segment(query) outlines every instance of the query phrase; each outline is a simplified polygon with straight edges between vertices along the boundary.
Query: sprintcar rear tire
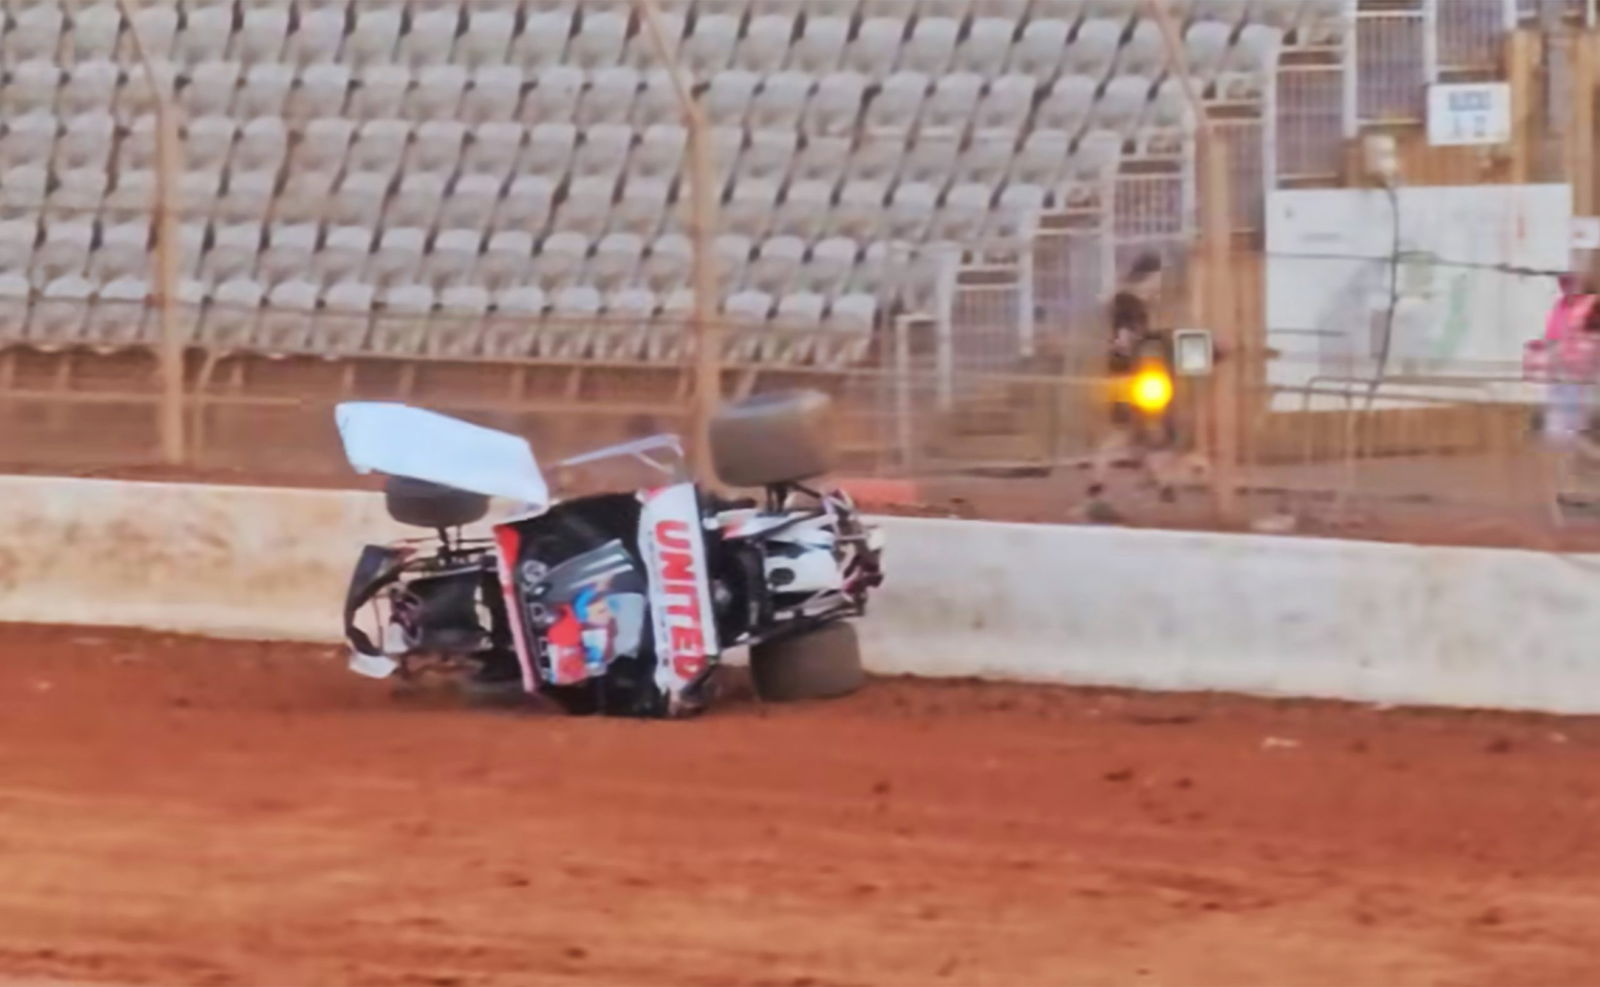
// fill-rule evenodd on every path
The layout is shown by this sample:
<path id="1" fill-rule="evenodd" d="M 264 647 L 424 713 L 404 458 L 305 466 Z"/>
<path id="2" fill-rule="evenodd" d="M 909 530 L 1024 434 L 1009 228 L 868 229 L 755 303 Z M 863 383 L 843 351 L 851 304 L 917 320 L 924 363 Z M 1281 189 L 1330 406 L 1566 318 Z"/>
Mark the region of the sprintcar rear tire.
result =
<path id="1" fill-rule="evenodd" d="M 448 529 L 470 524 L 482 519 L 488 512 L 489 500 L 486 496 L 408 477 L 393 476 L 386 479 L 385 495 L 389 515 L 399 523 L 433 529 Z"/>
<path id="2" fill-rule="evenodd" d="M 758 698 L 770 702 L 785 702 L 839 697 L 858 691 L 865 681 L 856 631 L 852 625 L 843 622 L 828 625 L 806 633 L 759 644 L 751 648 L 750 659 L 751 678 Z"/>
<path id="3" fill-rule="evenodd" d="M 827 473 L 832 468 L 831 399 L 822 392 L 811 390 L 786 390 L 759 394 L 723 406 L 712 419 L 710 441 L 715 469 L 722 481 L 736 487 L 763 487 L 774 484 L 800 481 Z"/>

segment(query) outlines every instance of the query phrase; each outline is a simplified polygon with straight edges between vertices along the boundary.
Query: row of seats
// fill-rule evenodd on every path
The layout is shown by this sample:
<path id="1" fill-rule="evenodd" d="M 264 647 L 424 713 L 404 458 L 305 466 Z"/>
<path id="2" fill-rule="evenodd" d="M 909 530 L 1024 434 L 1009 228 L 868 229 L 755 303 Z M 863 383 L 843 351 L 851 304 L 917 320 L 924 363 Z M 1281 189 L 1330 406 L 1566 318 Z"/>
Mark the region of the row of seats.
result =
<path id="1" fill-rule="evenodd" d="M 504 231 L 486 239 L 465 230 L 447 230 L 430 239 L 419 229 L 396 228 L 378 237 L 364 228 L 244 222 L 212 225 L 182 224 L 180 274 L 209 287 L 236 277 L 252 277 L 269 287 L 295 279 L 323 285 L 353 279 L 382 287 L 419 282 L 439 291 L 467 283 L 498 290 L 530 284 L 548 292 L 585 285 L 608 293 L 640 286 L 663 296 L 689 286 L 692 246 L 683 234 L 666 234 L 651 240 L 629 234 L 611 234 L 594 241 L 578 233 L 555 233 L 540 242 L 524 231 Z M 729 290 L 814 293 L 830 301 L 849 294 L 885 295 L 897 287 L 922 302 L 932 293 L 931 271 L 909 264 L 910 240 L 862 242 L 838 235 L 811 242 L 789 235 L 759 240 L 724 232 L 713 240 L 719 272 Z M 148 275 L 151 265 L 151 233 L 147 218 L 141 217 L 116 223 L 54 222 L 39 236 L 29 220 L 0 221 L 0 272 L 25 277 L 37 290 L 62 277 L 87 276 L 104 281 Z"/>
<path id="2" fill-rule="evenodd" d="M 491 0 L 406 5 L 367 0 L 359 3 L 208 2 L 146 5 L 136 16 L 137 33 L 150 57 L 191 65 L 225 59 L 248 66 L 341 63 L 352 67 L 396 63 L 414 67 L 511 65 L 536 70 L 560 64 L 589 69 L 615 66 L 658 67 L 663 63 L 648 31 L 627 4 L 596 0 L 525 9 Z M 701 78 L 733 67 L 768 73 L 787 68 L 818 75 L 844 67 L 878 78 L 895 71 L 1052 74 L 1064 56 L 1101 64 L 1107 72 L 1139 7 L 1134 2 L 1099 4 L 1065 0 L 1006 2 L 870 5 L 858 11 L 825 0 L 789 1 L 742 13 L 723 4 L 667 5 L 663 18 L 683 68 Z M 14 6 L 8 24 L 0 26 L 6 61 L 76 62 L 130 55 L 133 32 L 125 31 L 119 4 L 105 0 L 85 4 L 68 18 L 63 4 L 46 0 Z M 1250 12 L 1249 0 L 1179 0 L 1197 20 L 1233 27 Z M 1323 0 L 1263 0 L 1263 21 L 1293 28 L 1329 5 Z M 1136 25 L 1123 56 L 1137 60 L 1159 51 L 1160 41 L 1147 20 Z"/>
<path id="3" fill-rule="evenodd" d="M 310 123 L 290 154 L 290 134 L 280 118 L 260 117 L 242 123 L 220 116 L 194 120 L 185 129 L 186 202 L 202 211 L 226 184 L 274 184 L 284 171 L 287 195 L 322 194 L 358 175 L 386 189 L 398 172 L 418 188 L 445 188 L 497 196 L 509 179 L 542 179 L 550 188 L 568 181 L 587 185 L 652 183 L 663 190 L 680 177 L 687 143 L 683 128 L 669 123 L 637 131 L 624 124 L 597 124 L 581 136 L 573 124 L 551 123 L 528 128 L 510 122 L 472 126 L 446 121 L 370 121 L 360 126 L 339 117 Z M 1094 178 L 1117 159 L 1123 141 L 1137 130 L 1181 134 L 1186 113 L 1181 97 L 1170 82 L 1148 103 L 1141 87 L 1132 86 L 1120 113 L 1112 97 L 1086 117 L 1072 98 L 1048 101 L 1020 143 L 1015 130 L 986 131 L 964 138 L 955 131 L 930 129 L 910 140 L 891 132 L 867 132 L 857 138 L 816 136 L 801 140 L 795 131 L 720 128 L 713 132 L 713 157 L 724 184 L 821 182 L 832 190 L 853 181 L 927 183 L 940 190 L 952 183 L 1013 181 L 1055 189 L 1064 180 Z M 156 166 L 157 138 L 154 119 L 145 117 L 120 135 L 110 115 L 89 113 L 65 119 L 35 113 L 13 120 L 0 133 L 0 178 L 11 193 L 49 183 L 98 196 L 115 187 L 114 209 L 144 206 Z M 1075 141 L 1085 124 L 1096 128 Z"/>
<path id="4" fill-rule="evenodd" d="M 549 294 L 528 285 L 492 293 L 481 286 L 457 285 L 437 293 L 425 285 L 405 284 L 382 290 L 358 281 L 342 281 L 323 289 L 307 281 L 288 281 L 271 288 L 244 277 L 227 280 L 213 290 L 186 282 L 181 300 L 196 339 L 215 349 L 285 355 L 302 353 L 329 356 L 358 353 L 465 358 L 543 357 L 560 359 L 663 360 L 683 357 L 684 327 L 693 311 L 693 295 L 684 289 L 663 297 L 639 287 L 605 294 L 584 285 Z M 0 342 L 21 341 L 45 349 L 78 346 L 108 348 L 153 342 L 160 322 L 148 303 L 149 283 L 133 276 L 100 283 L 81 276 L 62 276 L 35 293 L 24 278 L 0 271 Z M 878 303 L 870 294 L 845 295 L 831 302 L 816 294 L 800 292 L 776 297 L 752 289 L 725 298 L 720 316 L 733 331 L 725 342 L 725 358 L 738 362 L 846 366 L 863 358 L 869 346 Z"/>
<path id="5" fill-rule="evenodd" d="M 296 83 L 282 65 L 241 79 L 237 63 L 204 63 L 179 89 L 186 119 L 228 115 L 241 120 L 274 117 L 297 129 L 315 118 L 346 117 L 361 121 L 393 119 L 473 125 L 491 122 L 520 122 L 529 127 L 558 120 L 580 127 L 627 123 L 640 127 L 680 121 L 681 110 L 668 74 L 619 67 L 588 72 L 568 67 L 549 68 L 525 86 L 519 69 L 502 65 L 480 70 L 472 79 L 459 67 L 427 68 L 415 77 L 396 65 L 376 68 L 352 91 L 348 69 L 332 65 L 309 71 Z M 1177 83 L 1150 66 L 1129 66 L 1130 70 L 1103 80 L 1090 73 L 1069 72 L 1046 81 L 1026 73 L 1009 73 L 989 78 L 971 73 L 952 73 L 933 78 L 920 72 L 898 71 L 874 86 L 858 73 L 840 72 L 818 77 L 791 71 L 765 76 L 729 70 L 713 76 L 705 86 L 703 106 L 711 124 L 832 135 L 848 134 L 860 128 L 896 132 L 935 128 L 991 130 L 1020 128 L 1036 110 L 1048 115 L 1071 112 L 1086 120 L 1099 102 L 1124 102 L 1130 92 L 1140 104 Z M 49 63 L 30 62 L 15 66 L 0 91 L 0 106 L 11 119 L 38 113 L 66 117 L 103 112 L 129 127 L 155 112 L 146 92 L 132 94 L 110 62 L 85 63 L 65 74 Z M 1192 30 L 1188 57 L 1200 85 L 1253 85 L 1258 93 L 1279 46 L 1277 30 L 1252 25 L 1234 45 L 1197 28 Z"/>

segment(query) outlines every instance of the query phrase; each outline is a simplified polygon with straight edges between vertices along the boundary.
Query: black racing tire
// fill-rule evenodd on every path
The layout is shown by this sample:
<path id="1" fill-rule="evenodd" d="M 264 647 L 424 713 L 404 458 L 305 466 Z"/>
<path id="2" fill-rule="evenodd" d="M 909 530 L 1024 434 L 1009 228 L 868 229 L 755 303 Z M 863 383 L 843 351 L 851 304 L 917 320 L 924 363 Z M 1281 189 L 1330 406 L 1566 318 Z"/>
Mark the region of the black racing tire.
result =
<path id="1" fill-rule="evenodd" d="M 490 499 L 486 496 L 408 477 L 393 476 L 386 479 L 385 492 L 387 508 L 392 519 L 403 524 L 438 530 L 458 527 L 478 522 L 488 513 Z"/>
<path id="2" fill-rule="evenodd" d="M 805 633 L 758 644 L 750 650 L 750 669 L 753 686 L 758 697 L 767 702 L 787 702 L 841 697 L 858 691 L 866 681 L 855 627 L 841 621 Z"/>
<path id="3" fill-rule="evenodd" d="M 710 442 L 715 470 L 720 479 L 731 486 L 756 488 L 808 479 L 828 473 L 832 466 L 832 400 L 823 392 L 801 389 L 764 393 L 722 406 L 711 421 Z"/>

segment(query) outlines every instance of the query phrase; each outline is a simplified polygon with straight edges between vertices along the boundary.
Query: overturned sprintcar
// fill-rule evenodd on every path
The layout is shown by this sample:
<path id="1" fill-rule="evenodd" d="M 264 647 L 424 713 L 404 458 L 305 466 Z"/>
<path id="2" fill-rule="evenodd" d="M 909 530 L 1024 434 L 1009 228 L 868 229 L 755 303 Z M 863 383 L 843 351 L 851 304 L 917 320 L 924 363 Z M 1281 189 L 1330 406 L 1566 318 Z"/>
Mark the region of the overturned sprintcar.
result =
<path id="1" fill-rule="evenodd" d="M 714 674 L 726 650 L 747 646 L 757 695 L 773 701 L 831 697 L 857 690 L 864 678 L 852 619 L 865 614 L 869 592 L 881 583 L 882 538 L 843 492 L 814 490 L 806 482 L 827 472 L 827 398 L 813 391 L 766 394 L 724 407 L 712 424 L 712 456 L 720 478 L 731 486 L 761 490 L 760 497 L 728 502 L 683 479 L 679 440 L 668 435 L 605 449 L 564 462 L 569 467 L 629 456 L 659 474 L 662 483 L 647 489 L 554 502 L 527 440 L 402 404 L 346 403 L 336 410 L 347 457 L 358 471 L 385 474 L 388 509 L 395 521 L 433 531 L 432 536 L 363 549 L 344 606 L 352 670 L 377 679 L 442 671 L 474 689 L 542 696 L 570 713 L 658 717 L 690 716 L 708 703 Z M 464 532 L 489 514 L 491 498 L 506 498 L 517 506 L 477 538 Z"/>

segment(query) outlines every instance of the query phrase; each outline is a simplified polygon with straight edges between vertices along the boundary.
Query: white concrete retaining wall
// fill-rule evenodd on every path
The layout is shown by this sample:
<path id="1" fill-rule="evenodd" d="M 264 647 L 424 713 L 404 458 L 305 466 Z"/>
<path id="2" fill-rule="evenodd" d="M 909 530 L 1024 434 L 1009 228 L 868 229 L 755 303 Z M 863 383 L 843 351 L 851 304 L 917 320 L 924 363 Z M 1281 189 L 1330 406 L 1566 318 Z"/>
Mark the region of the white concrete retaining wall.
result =
<path id="1" fill-rule="evenodd" d="M 1600 560 L 1511 551 L 1415 547 L 1341 541 L 887 518 L 889 578 L 863 628 L 869 667 L 877 672 L 1337 698 L 1364 701 L 1600 713 Z M 377 496 L 361 493 L 0 477 L 0 620 L 143 627 L 215 635 L 332 642 L 339 638 L 341 599 L 359 544 L 396 535 Z"/>

